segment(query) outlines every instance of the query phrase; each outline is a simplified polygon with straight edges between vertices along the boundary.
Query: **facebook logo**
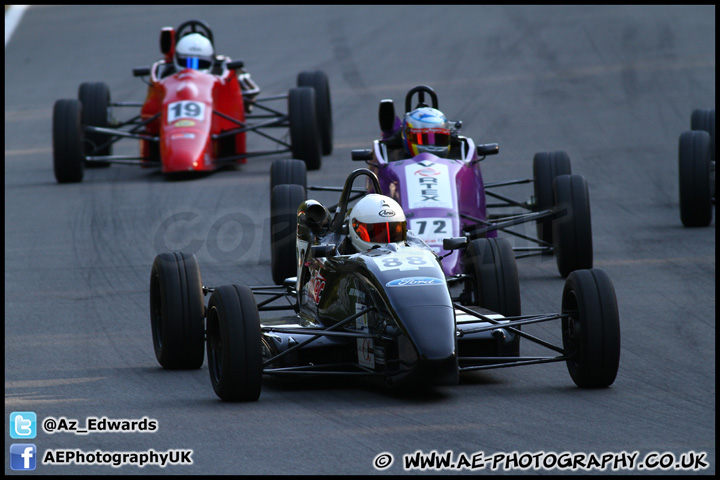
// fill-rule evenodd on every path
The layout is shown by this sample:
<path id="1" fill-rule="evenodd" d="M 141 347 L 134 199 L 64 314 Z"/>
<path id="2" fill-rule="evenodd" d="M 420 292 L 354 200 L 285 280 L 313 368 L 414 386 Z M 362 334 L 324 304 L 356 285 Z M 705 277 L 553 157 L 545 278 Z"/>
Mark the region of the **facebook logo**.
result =
<path id="1" fill-rule="evenodd" d="M 31 439 L 36 437 L 37 430 L 36 429 L 37 423 L 36 412 L 12 412 L 10 415 L 10 434 L 11 438 L 20 439 Z"/>
<path id="2" fill-rule="evenodd" d="M 12 470 L 22 470 L 26 471 L 35 470 L 36 466 L 36 455 L 37 449 L 35 444 L 12 444 L 10 447 L 10 465 Z"/>

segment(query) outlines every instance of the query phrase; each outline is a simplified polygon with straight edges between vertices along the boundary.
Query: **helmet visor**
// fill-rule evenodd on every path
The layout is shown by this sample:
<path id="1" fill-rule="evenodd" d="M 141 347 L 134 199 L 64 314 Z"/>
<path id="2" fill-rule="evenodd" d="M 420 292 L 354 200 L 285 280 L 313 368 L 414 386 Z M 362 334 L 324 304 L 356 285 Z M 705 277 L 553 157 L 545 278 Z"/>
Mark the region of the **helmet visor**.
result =
<path id="1" fill-rule="evenodd" d="M 201 57 L 192 57 L 188 56 L 190 57 L 181 58 L 181 65 L 185 65 L 185 68 L 205 70 L 211 68 L 212 64 L 211 60 Z"/>
<path id="2" fill-rule="evenodd" d="M 450 143 L 450 132 L 446 129 L 435 129 L 432 128 L 428 129 L 408 129 L 407 136 L 410 142 L 417 145 L 447 147 Z"/>
<path id="3" fill-rule="evenodd" d="M 407 225 L 407 221 L 398 222 L 366 223 L 355 220 L 352 225 L 359 238 L 365 242 L 385 244 L 386 243 L 395 243 L 404 241 L 406 237 Z"/>

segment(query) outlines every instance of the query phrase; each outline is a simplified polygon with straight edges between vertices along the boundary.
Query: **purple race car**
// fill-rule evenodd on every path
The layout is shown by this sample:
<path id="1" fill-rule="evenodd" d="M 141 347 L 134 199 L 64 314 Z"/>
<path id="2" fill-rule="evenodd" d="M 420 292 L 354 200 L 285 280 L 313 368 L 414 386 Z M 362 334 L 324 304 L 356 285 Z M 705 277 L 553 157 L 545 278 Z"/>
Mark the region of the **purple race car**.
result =
<path id="1" fill-rule="evenodd" d="M 417 86 L 408 92 L 405 99 L 405 112 L 402 120 L 396 115 L 392 100 L 381 100 L 379 114 L 382 138 L 375 140 L 372 149 L 353 150 L 351 159 L 366 162 L 379 179 L 382 193 L 396 200 L 403 208 L 408 219 L 408 228 L 425 241 L 443 260 L 443 267 L 448 279 L 461 276 L 470 268 L 465 257 L 473 252 L 472 239 L 498 236 L 498 230 L 517 237 L 536 245 L 512 247 L 516 257 L 554 253 L 560 274 L 565 278 L 572 270 L 592 268 L 593 260 L 591 223 L 587 184 L 582 176 L 571 174 L 570 159 L 564 151 L 536 153 L 533 162 L 533 178 L 485 184 L 479 163 L 486 157 L 500 152 L 497 143 L 477 145 L 470 138 L 460 135 L 461 121 L 449 121 L 438 109 L 437 94 L 428 86 Z M 534 183 L 534 196 L 528 201 L 520 202 L 494 192 L 496 188 L 524 183 Z M 471 243 L 466 251 L 448 251 L 443 248 L 443 238 L 466 236 Z M 514 226 L 529 222 L 537 223 L 537 238 L 509 229 Z M 419 99 L 415 109 L 411 108 L 414 95 Z M 487 202 L 489 196 L 501 202 L 492 204 Z M 431 104 L 424 103 L 427 95 Z"/>

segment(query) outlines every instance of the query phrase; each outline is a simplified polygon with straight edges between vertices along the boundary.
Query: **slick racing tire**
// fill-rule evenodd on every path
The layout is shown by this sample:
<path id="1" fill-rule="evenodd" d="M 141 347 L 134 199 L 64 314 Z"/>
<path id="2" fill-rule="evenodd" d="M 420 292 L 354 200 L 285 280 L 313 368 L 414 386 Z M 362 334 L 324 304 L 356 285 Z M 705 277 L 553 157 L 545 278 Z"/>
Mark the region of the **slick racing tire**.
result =
<path id="1" fill-rule="evenodd" d="M 692 112 L 691 119 L 691 130 L 699 130 L 708 132 L 710 136 L 710 155 L 711 161 L 715 161 L 715 109 L 697 109 Z"/>
<path id="2" fill-rule="evenodd" d="M 298 206 L 305 201 L 305 189 L 300 185 L 283 184 L 275 186 L 271 192 L 271 265 L 272 277 L 275 284 L 282 285 L 285 279 L 297 276 L 296 246 L 297 233 L 297 214 Z"/>
<path id="3" fill-rule="evenodd" d="M 601 388 L 610 386 L 615 380 L 619 366 L 620 350 L 620 337 L 619 316 L 614 288 L 608 276 L 601 269 L 575 270 L 567 277 L 562 296 L 562 324 L 563 347 L 566 353 L 573 356 L 566 361 L 569 373 L 577 386 L 587 388 Z"/>
<path id="4" fill-rule="evenodd" d="M 465 271 L 475 278 L 475 304 L 505 316 L 516 316 L 521 315 L 521 300 L 516 260 L 510 243 L 505 238 L 479 238 L 471 241 L 466 250 L 465 263 Z"/>
<path id="5" fill-rule="evenodd" d="M 318 126 L 321 138 L 322 152 L 323 155 L 331 155 L 333 147 L 333 124 L 329 81 L 327 75 L 322 71 L 304 71 L 298 74 L 297 83 L 297 87 L 312 87 L 315 91 L 315 103 Z"/>
<path id="6" fill-rule="evenodd" d="M 209 373 L 213 388 L 218 397 L 224 401 L 256 401 L 260 397 L 263 368 L 261 331 L 258 311 L 252 291 L 246 286 L 232 285 L 217 287 L 209 299 L 207 319 L 207 352 Z"/>
<path id="7" fill-rule="evenodd" d="M 534 155 L 533 162 L 533 178 L 534 182 L 535 212 L 550 210 L 553 206 L 553 181 L 559 175 L 567 175 L 571 174 L 571 164 L 570 159 L 567 153 L 563 151 L 556 151 L 554 152 L 539 152 Z M 552 244 L 552 218 L 537 220 L 537 235 L 540 240 Z"/>
<path id="8" fill-rule="evenodd" d="M 78 92 L 78 99 L 83 106 L 82 112 L 82 122 L 83 126 L 88 126 L 108 128 L 110 126 L 108 120 L 110 101 L 110 92 L 109 88 L 105 83 L 99 82 L 85 82 L 80 85 Z M 86 156 L 105 156 L 112 155 L 112 143 L 102 148 L 97 148 L 111 140 L 111 136 L 105 134 L 90 132 L 85 133 L 84 152 Z M 96 167 L 109 167 L 111 163 L 103 161 L 85 161 L 85 166 L 89 168 Z"/>
<path id="9" fill-rule="evenodd" d="M 167 369 L 197 369 L 202 366 L 204 355 L 204 307 L 202 285 L 198 263 L 194 255 L 176 252 L 160 254 L 156 257 L 152 266 L 150 282 L 150 311 L 153 342 L 156 357 L 161 366 Z"/>
<path id="10" fill-rule="evenodd" d="M 591 221 L 588 188 L 585 179 L 579 175 L 559 175 L 555 180 L 553 189 L 554 195 L 554 204 L 559 216 L 553 220 L 553 249 L 560 274 L 565 278 L 573 270 L 593 268 L 593 250 Z"/>
<path id="11" fill-rule="evenodd" d="M 712 195 L 710 150 L 711 138 L 707 131 L 693 130 L 681 134 L 679 141 L 679 197 L 681 221 L 685 227 L 701 227 L 709 225 L 712 219 Z"/>
<path id="12" fill-rule="evenodd" d="M 280 159 L 275 161 L 271 164 L 270 177 L 270 188 L 271 192 L 276 185 L 291 184 L 301 185 L 307 191 L 307 174 L 306 165 L 304 161 L 293 159 Z"/>
<path id="13" fill-rule="evenodd" d="M 76 100 L 63 99 L 55 102 L 53 112 L 53 164 L 55 177 L 58 183 L 68 183 L 81 182 L 84 175 L 84 164 L 82 118 L 82 104 Z"/>
<path id="14" fill-rule="evenodd" d="M 315 101 L 315 90 L 311 87 L 300 87 L 289 90 L 288 109 L 292 157 L 305 161 L 308 170 L 317 170 L 321 168 L 322 155 L 321 136 L 318 128 Z"/>

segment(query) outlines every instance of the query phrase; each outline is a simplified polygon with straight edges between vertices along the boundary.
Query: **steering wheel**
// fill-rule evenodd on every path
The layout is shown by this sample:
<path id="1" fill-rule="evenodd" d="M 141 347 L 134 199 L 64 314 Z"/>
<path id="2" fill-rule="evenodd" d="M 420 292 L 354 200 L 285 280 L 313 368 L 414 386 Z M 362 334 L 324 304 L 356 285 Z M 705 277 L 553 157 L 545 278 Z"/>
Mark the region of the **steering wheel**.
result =
<path id="1" fill-rule="evenodd" d="M 178 40 L 185 35 L 192 33 L 199 33 L 209 39 L 211 43 L 214 47 L 213 35 L 211 30 L 209 26 L 204 22 L 200 20 L 188 20 L 180 25 L 176 30 L 176 39 Z"/>
<path id="2" fill-rule="evenodd" d="M 415 108 L 427 107 L 428 106 L 425 102 L 425 92 L 431 97 L 432 103 L 432 108 L 438 109 L 438 102 L 437 95 L 431 87 L 422 85 L 413 88 L 407 93 L 405 101 L 405 114 L 411 111 L 412 96 L 416 93 L 418 93 L 418 98 L 419 102 Z"/>

